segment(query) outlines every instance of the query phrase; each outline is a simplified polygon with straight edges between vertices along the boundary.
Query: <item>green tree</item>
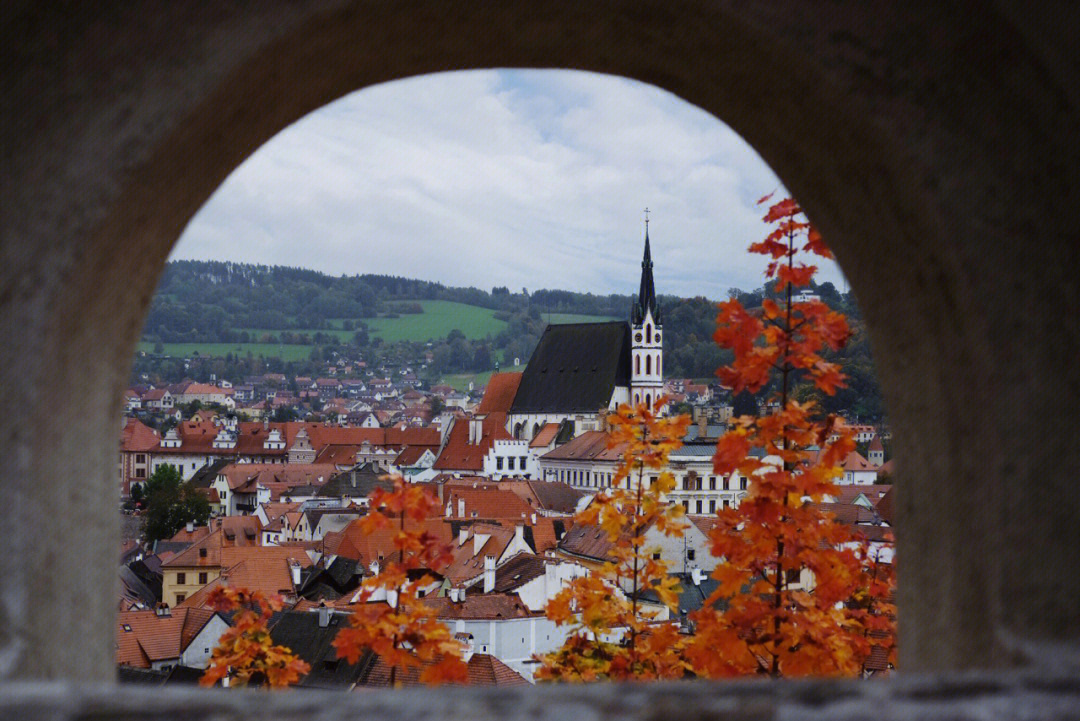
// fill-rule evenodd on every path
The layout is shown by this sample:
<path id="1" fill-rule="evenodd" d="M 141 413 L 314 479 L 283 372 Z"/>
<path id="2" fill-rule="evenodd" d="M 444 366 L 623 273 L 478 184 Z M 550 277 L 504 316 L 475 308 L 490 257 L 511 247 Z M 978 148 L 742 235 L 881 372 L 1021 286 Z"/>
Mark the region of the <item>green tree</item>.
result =
<path id="1" fill-rule="evenodd" d="M 146 500 L 146 508 L 143 527 L 144 538 L 149 542 L 166 539 L 172 536 L 189 522 L 201 525 L 207 524 L 210 513 L 209 501 L 189 482 L 184 482 L 178 470 L 173 465 L 163 465 L 158 467 L 147 481 L 143 493 Z"/>

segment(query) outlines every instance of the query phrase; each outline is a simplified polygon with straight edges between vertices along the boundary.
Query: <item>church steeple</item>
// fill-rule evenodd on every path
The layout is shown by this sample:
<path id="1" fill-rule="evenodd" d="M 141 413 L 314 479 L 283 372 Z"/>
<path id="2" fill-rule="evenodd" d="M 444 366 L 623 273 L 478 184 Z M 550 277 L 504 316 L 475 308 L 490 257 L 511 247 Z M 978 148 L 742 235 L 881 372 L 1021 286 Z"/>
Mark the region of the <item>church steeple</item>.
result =
<path id="1" fill-rule="evenodd" d="M 648 218 L 646 214 L 645 229 L 645 243 L 640 284 L 639 295 L 632 308 L 631 321 L 633 325 L 640 325 L 643 321 L 647 312 L 651 312 L 655 323 L 661 324 L 660 309 L 656 299 L 653 275 L 653 263 L 651 257 L 650 243 L 648 231 Z"/>
<path id="2" fill-rule="evenodd" d="M 648 209 L 646 209 L 645 244 L 639 293 L 633 304 L 631 316 L 631 379 L 629 391 L 629 400 L 634 405 L 642 403 L 654 411 L 661 410 L 655 407 L 655 401 L 663 396 L 663 362 L 662 323 L 660 310 L 656 297 L 653 275 L 653 267 L 648 229 Z"/>

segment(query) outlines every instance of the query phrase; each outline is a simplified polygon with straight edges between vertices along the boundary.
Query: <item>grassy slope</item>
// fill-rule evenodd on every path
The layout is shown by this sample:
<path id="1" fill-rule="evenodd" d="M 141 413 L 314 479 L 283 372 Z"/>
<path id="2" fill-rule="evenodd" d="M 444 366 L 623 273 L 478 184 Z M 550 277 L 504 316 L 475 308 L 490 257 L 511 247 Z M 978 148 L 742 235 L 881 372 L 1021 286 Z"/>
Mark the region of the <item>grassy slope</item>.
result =
<path id="1" fill-rule="evenodd" d="M 381 337 L 384 342 L 391 343 L 405 340 L 419 342 L 445 338 L 452 329 L 461 330 L 468 339 L 478 339 L 497 334 L 507 326 L 506 322 L 496 319 L 493 310 L 449 301 L 418 301 L 424 309 L 423 314 L 403 314 L 396 318 L 378 318 L 358 319 L 367 325 L 371 336 Z M 196 343 L 164 343 L 164 353 L 174 357 L 189 357 L 197 351 L 200 356 L 222 357 L 228 353 L 246 356 L 249 351 L 255 356 L 280 357 L 285 361 L 306 359 L 310 355 L 311 345 L 291 345 L 258 343 Z M 318 331 L 309 329 L 291 329 L 287 331 L 295 334 L 306 333 L 312 336 L 317 332 L 338 337 L 343 343 L 350 341 L 355 331 L 340 330 L 343 319 L 331 320 L 334 329 Z M 613 320 L 605 317 L 558 313 L 543 315 L 543 319 L 551 323 L 591 322 Z M 457 387 L 465 387 L 470 379 L 485 384 L 490 373 L 484 374 L 453 376 L 450 382 Z M 282 331 L 246 328 L 237 330 L 246 331 L 256 338 L 265 334 L 279 335 Z M 153 344 L 140 341 L 137 350 L 153 352 Z"/>

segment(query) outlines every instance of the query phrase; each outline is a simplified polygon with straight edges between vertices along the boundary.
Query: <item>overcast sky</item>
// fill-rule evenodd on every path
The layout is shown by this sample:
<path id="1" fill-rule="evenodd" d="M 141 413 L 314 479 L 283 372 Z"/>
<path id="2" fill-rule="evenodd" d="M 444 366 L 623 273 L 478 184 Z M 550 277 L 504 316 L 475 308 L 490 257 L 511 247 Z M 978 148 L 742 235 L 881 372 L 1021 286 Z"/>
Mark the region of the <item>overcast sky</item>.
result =
<path id="1" fill-rule="evenodd" d="M 621 78 L 579 72 L 498 70 L 438 74 L 394 82 L 355 92 L 307 116 L 274 137 L 231 174 L 186 228 L 171 256 L 307 267 L 333 274 L 378 273 L 408 276 L 455 285 L 629 293 L 637 291 L 643 240 L 643 209 L 648 206 L 657 291 L 661 293 L 722 298 L 730 287 L 760 287 L 765 260 L 744 250 L 764 233 L 755 199 L 781 186 L 773 172 L 738 135 L 709 114 L 658 88 Z M 841 284 L 840 270 L 830 264 L 818 278 Z"/>

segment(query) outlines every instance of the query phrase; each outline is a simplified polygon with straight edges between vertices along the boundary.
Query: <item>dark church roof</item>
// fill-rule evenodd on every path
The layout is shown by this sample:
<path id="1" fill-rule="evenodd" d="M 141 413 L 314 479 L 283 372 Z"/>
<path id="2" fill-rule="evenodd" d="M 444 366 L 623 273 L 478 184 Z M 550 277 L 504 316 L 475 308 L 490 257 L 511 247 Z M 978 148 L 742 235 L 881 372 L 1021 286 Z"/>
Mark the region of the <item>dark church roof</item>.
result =
<path id="1" fill-rule="evenodd" d="M 630 327 L 625 321 L 548 325 L 523 373 L 510 413 L 594 412 L 607 407 L 616 386 L 630 386 Z"/>
<path id="2" fill-rule="evenodd" d="M 647 225 L 646 226 L 645 246 L 642 264 L 642 271 L 638 297 L 633 303 L 631 313 L 631 322 L 635 325 L 640 325 L 643 321 L 647 311 L 651 311 L 654 322 L 658 325 L 662 324 L 661 313 L 655 292 L 653 273 L 653 264 L 651 258 L 650 244 Z"/>

